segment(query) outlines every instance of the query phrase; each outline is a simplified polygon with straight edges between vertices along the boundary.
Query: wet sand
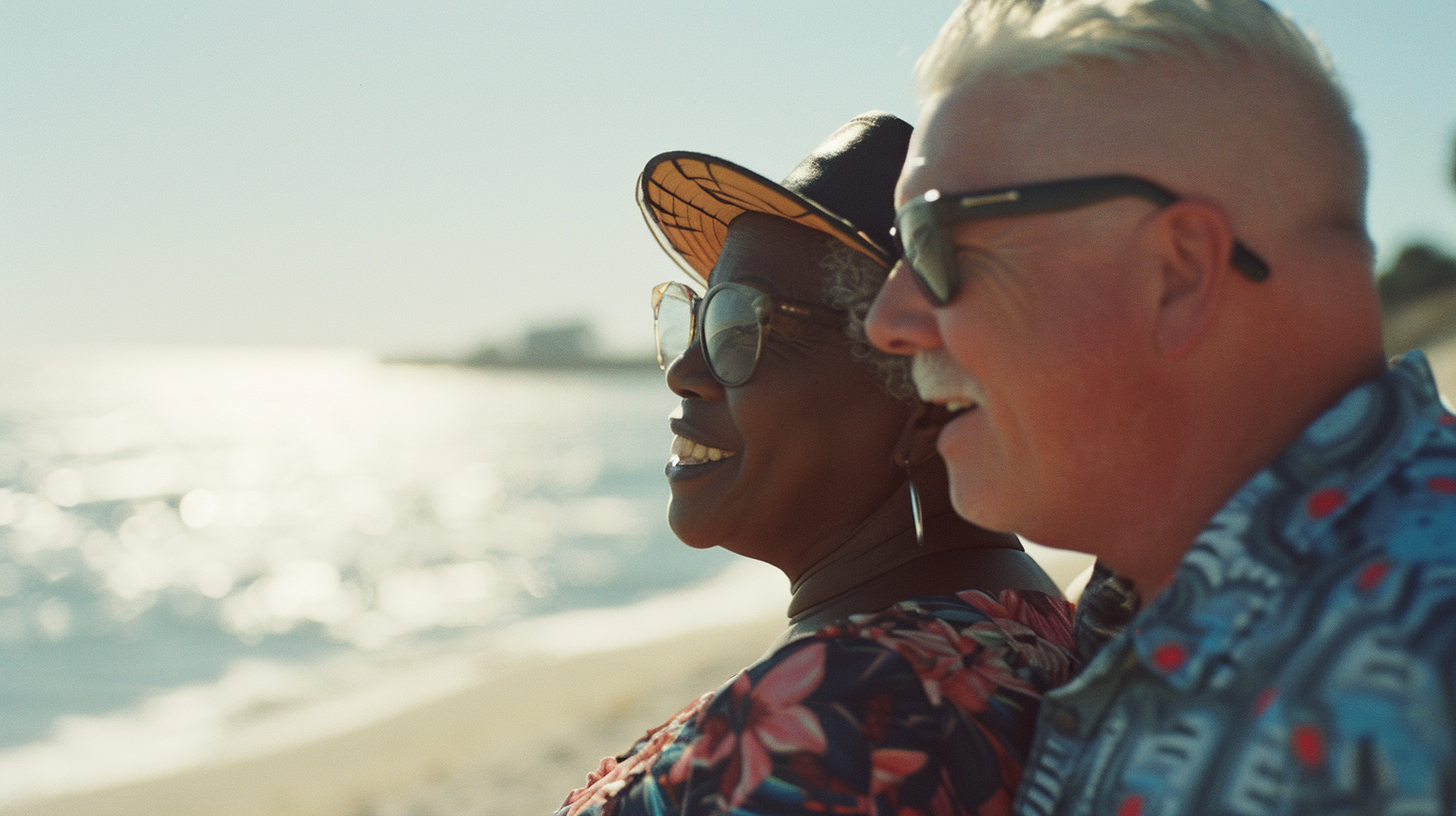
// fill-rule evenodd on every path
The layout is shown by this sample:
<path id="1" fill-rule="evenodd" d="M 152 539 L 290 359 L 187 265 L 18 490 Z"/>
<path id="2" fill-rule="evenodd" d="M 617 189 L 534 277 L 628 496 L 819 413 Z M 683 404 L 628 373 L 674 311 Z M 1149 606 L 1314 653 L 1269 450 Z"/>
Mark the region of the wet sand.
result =
<path id="1" fill-rule="evenodd" d="M 702 692 L 713 689 L 759 655 L 782 627 L 778 620 L 768 619 L 607 652 L 565 658 L 529 657 L 467 689 L 346 733 L 262 756 L 193 768 L 164 778 L 1 809 L 6 816 L 104 816 L 171 815 L 263 816 L 385 814 L 548 814 L 603 756 L 623 750 L 646 728 L 664 720 Z"/>

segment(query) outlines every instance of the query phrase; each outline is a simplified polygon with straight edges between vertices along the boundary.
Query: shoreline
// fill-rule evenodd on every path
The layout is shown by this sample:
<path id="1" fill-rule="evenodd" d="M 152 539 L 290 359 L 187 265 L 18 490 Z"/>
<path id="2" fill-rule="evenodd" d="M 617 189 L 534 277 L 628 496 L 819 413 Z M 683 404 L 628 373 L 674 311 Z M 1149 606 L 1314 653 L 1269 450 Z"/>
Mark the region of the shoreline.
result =
<path id="1" fill-rule="evenodd" d="M 0 816 L 103 816 L 213 814 L 220 816 L 480 816 L 552 812 L 603 756 L 616 754 L 704 692 L 715 689 L 760 655 L 783 628 L 787 593 L 781 574 L 748 562 L 703 585 L 625 608 L 564 614 L 517 625 L 496 637 L 482 638 L 477 647 L 500 657 L 460 652 L 424 660 L 394 675 L 395 693 L 356 693 L 351 714 L 321 726 L 319 716 L 287 735 L 232 742 L 211 754 L 193 755 L 191 764 L 66 792 L 41 790 L 0 805 Z M 1448 405 L 1456 394 L 1456 339 L 1426 352 Z M 1027 547 L 1063 587 L 1087 562 L 1085 556 L 1033 547 Z M 279 722 L 309 720 L 283 711 Z"/>
<path id="2" fill-rule="evenodd" d="M 664 721 L 700 694 L 718 687 L 762 652 L 784 626 L 778 617 L 672 637 L 619 650 L 562 657 L 528 657 L 466 689 L 343 733 L 255 757 L 204 765 L 161 777 L 93 791 L 61 795 L 0 809 L 6 816 L 127 816 L 133 814 L 242 816 L 299 814 L 478 813 L 487 814 L 550 813 L 604 756 L 625 750 L 647 728 Z M 438 810 L 426 803 L 432 799 L 447 799 Z"/>
<path id="3" fill-rule="evenodd" d="M 604 757 L 617 754 L 702 694 L 716 689 L 762 655 L 786 625 L 787 586 L 780 572 L 747 559 L 702 584 L 625 607 L 569 612 L 523 622 L 451 650 L 375 670 L 372 677 L 312 698 L 230 724 L 227 732 L 172 739 L 160 764 L 139 760 L 111 775 L 82 767 L 90 760 L 146 753 L 147 744 L 125 748 L 127 735 L 89 729 L 81 746 L 37 744 L 0 755 L 0 774 L 28 777 L 30 790 L 0 803 L 0 816 L 127 816 L 131 814 L 247 816 L 443 816 L 552 812 Z M 1087 556 L 1028 545 L 1028 549 L 1063 586 L 1084 567 Z M 167 763 L 189 749 L 191 761 Z M 164 697 L 194 694 L 187 688 Z"/>
<path id="4" fill-rule="evenodd" d="M 250 661 L 235 665 L 215 682 L 171 689 L 131 708 L 101 717 L 66 718 L 47 739 L 0 752 L 0 814 L 260 814 L 351 814 L 375 798 L 425 783 L 462 763 L 489 764 L 489 756 L 541 751 L 502 741 L 511 732 L 558 731 L 613 718 L 644 686 L 629 666 L 653 666 L 654 680 L 672 681 L 668 655 L 702 670 L 684 691 L 639 712 L 661 721 L 753 660 L 782 628 L 788 592 L 782 575 L 766 565 L 745 561 L 706 581 L 628 606 L 574 611 L 523 621 L 451 644 L 380 655 L 349 655 L 298 666 Z M 584 760 L 572 755 L 569 791 L 606 753 Z M 619 753 L 647 724 L 619 735 L 604 751 Z M 700 675 L 726 659 L 733 666 L 705 686 Z M 558 712 L 546 707 L 543 689 L 556 689 Z M 587 681 L 609 678 L 600 690 Z"/>

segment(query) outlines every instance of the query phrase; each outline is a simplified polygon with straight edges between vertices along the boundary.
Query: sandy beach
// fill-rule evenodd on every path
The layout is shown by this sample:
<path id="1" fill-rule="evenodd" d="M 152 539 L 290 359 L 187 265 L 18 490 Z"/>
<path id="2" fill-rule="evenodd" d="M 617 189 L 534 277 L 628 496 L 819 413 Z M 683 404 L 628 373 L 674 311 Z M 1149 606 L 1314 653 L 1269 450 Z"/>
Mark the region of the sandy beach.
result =
<path id="1" fill-rule="evenodd" d="M 3 813 L 32 816 L 134 816 L 138 814 L 209 814 L 232 816 L 356 814 L 522 814 L 551 812 L 602 756 L 620 751 L 649 726 L 664 720 L 703 691 L 715 688 L 759 654 L 781 627 L 778 620 L 769 620 L 711 630 L 611 652 L 556 659 L 541 657 L 528 660 L 465 690 L 346 733 L 255 758 L 203 766 L 162 778 L 10 807 Z"/>
<path id="2" fill-rule="evenodd" d="M 601 641 L 608 647 L 582 651 L 579 645 L 554 652 L 517 643 L 510 659 L 477 667 L 423 700 L 347 728 L 326 729 L 321 737 L 284 740 L 272 749 L 226 753 L 182 769 L 81 792 L 48 794 L 0 807 L 0 816 L 93 816 L 175 815 L 264 816 L 481 816 L 549 813 L 603 756 L 620 752 L 647 728 L 656 725 L 703 692 L 714 689 L 759 655 L 784 624 L 781 616 L 771 611 L 787 601 L 786 591 L 770 588 L 767 595 L 737 611 L 719 627 L 686 621 L 675 634 Z M 1456 396 L 1456 343 L 1453 339 L 1429 352 L 1444 394 Z M 1037 551 L 1063 586 L 1087 561 L 1081 556 Z M 601 618 L 603 627 L 619 631 L 632 625 Z M 526 631 L 524 640 L 541 640 L 546 636 Z M 648 607 L 644 614 L 662 616 L 665 611 Z M 586 618 L 565 624 L 586 626 Z"/>

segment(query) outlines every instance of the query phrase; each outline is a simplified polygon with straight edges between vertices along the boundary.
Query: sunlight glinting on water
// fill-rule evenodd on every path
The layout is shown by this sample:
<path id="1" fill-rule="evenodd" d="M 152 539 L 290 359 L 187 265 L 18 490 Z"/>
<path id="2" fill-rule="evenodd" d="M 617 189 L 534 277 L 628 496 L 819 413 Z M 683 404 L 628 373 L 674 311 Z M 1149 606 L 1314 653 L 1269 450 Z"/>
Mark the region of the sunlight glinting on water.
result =
<path id="1" fill-rule="evenodd" d="M 379 366 L 362 354 L 208 351 L 74 354 L 33 363 L 11 362 L 0 374 L 12 384 L 0 402 L 0 642 L 58 641 L 74 634 L 107 634 L 164 603 L 179 617 L 207 616 L 246 643 L 315 623 L 329 638 L 373 649 L 411 632 L 494 622 L 563 586 L 600 586 L 612 580 L 661 519 L 661 500 L 644 501 L 641 488 L 602 482 L 608 468 L 658 467 L 666 452 L 666 402 L 644 409 L 641 383 L 619 391 L 573 379 Z M 639 440 L 656 425 L 664 441 L 660 450 L 644 450 Z M 624 423 L 634 430 L 614 441 Z"/>

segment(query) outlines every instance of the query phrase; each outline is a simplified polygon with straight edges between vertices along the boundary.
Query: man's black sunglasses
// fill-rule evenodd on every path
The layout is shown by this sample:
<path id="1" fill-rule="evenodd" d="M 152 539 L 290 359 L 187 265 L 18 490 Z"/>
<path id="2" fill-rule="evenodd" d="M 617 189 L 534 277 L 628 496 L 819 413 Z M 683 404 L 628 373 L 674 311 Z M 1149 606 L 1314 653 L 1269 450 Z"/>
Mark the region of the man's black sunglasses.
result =
<path id="1" fill-rule="evenodd" d="M 901 206 L 896 212 L 894 234 L 901 253 L 928 299 L 937 306 L 944 306 L 954 299 L 961 285 L 955 246 L 948 227 L 966 221 L 1069 210 L 1121 197 L 1139 197 L 1164 208 L 1180 199 L 1177 195 L 1154 182 L 1134 176 L 1109 175 L 1033 183 L 978 192 L 947 195 L 931 190 Z M 1270 275 L 1267 263 L 1237 240 L 1232 247 L 1231 265 L 1252 281 L 1262 281 Z"/>

